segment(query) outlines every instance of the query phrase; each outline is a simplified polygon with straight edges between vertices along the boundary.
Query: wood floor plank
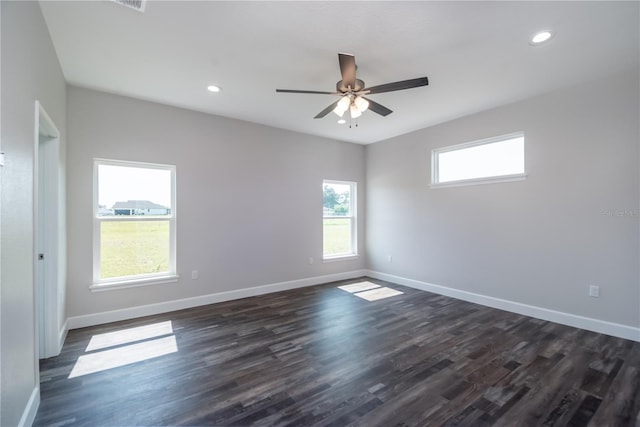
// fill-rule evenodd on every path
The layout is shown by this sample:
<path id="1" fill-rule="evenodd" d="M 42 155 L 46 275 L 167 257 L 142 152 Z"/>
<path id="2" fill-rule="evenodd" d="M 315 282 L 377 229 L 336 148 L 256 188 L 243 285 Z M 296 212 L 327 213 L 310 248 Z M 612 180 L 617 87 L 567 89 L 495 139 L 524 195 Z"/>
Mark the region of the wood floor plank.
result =
<path id="1" fill-rule="evenodd" d="M 362 278 L 293 290 L 70 331 L 60 356 L 41 361 L 41 402 L 34 426 L 156 426 L 179 425 L 220 426 L 513 426 L 640 426 L 640 343 L 625 340 L 497 310 L 369 278 Z M 404 293 L 370 302 L 337 287 L 366 280 Z M 93 337 L 126 330 L 131 342 L 115 340 L 109 347 L 92 349 L 88 345 Z M 135 337 L 136 328 L 171 321 L 171 331 L 160 336 Z M 146 355 L 144 348 L 161 343 L 176 343 L 155 357 L 118 366 L 133 355 Z M 75 364 L 91 362 L 110 369 L 84 373 Z"/>

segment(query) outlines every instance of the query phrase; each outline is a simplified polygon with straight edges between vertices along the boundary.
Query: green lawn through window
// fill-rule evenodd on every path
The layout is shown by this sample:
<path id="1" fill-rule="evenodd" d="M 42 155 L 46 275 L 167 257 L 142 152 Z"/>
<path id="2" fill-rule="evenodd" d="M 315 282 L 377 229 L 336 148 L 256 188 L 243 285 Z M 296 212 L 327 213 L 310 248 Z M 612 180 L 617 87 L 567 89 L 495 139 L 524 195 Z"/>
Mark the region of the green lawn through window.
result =
<path id="1" fill-rule="evenodd" d="M 169 254 L 170 248 L 169 223 L 168 219 L 153 221 L 105 221 L 101 223 L 100 255 L 101 263 L 100 275 L 102 279 L 162 272 L 169 272 Z"/>
<path id="2" fill-rule="evenodd" d="M 350 218 L 333 218 L 329 219 L 324 219 L 323 236 L 323 256 L 330 256 L 350 254 L 353 252 L 351 246 L 351 222 Z"/>

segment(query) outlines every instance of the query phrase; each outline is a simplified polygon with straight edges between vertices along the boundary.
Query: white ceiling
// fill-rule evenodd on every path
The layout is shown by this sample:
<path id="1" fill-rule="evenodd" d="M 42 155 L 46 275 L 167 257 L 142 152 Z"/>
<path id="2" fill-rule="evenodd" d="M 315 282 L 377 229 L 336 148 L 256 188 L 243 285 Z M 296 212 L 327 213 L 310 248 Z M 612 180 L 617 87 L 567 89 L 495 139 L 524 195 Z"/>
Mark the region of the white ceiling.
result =
<path id="1" fill-rule="evenodd" d="M 272 2 L 156 1 L 148 1 L 144 14 L 107 1 L 41 2 L 41 7 L 66 79 L 71 84 L 334 139 L 367 144 L 497 106 L 639 66 L 639 2 L 457 2 L 453 1 L 403 2 Z M 333 95 L 276 94 L 275 88 L 333 91 L 340 77 L 337 52 L 355 54 L 359 77 L 369 86 L 428 75 L 430 86 L 370 96 L 395 112 L 385 118 L 369 111 L 358 119 L 358 128 L 339 125 L 333 112 L 321 120 L 312 118 L 336 99 Z M 541 29 L 555 30 L 556 36 L 544 46 L 529 46 L 529 36 Z M 210 94 L 205 88 L 212 83 L 223 87 L 222 93 Z"/>

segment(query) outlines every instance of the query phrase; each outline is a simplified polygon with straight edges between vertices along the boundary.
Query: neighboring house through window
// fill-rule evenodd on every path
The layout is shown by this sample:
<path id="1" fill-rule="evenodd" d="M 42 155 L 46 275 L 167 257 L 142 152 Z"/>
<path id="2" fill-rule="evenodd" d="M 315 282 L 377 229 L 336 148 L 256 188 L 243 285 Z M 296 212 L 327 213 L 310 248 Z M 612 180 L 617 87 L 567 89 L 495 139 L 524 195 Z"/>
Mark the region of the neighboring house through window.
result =
<path id="1" fill-rule="evenodd" d="M 94 167 L 94 266 L 93 289 L 100 289 L 157 282 L 176 278 L 175 209 L 175 166 L 96 159 Z"/>

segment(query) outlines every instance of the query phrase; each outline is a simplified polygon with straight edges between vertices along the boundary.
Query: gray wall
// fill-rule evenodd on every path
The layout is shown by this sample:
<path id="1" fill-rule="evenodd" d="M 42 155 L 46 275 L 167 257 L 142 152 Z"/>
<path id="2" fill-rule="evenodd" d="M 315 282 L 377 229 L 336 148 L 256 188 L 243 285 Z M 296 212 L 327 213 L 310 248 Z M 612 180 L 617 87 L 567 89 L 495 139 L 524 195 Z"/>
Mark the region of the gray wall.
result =
<path id="1" fill-rule="evenodd" d="M 639 104 L 638 69 L 629 72 L 456 120 L 366 147 L 367 181 L 367 266 L 375 271 L 470 292 L 630 326 L 640 327 L 639 259 L 640 213 L 639 191 Z M 526 181 L 436 189 L 429 188 L 431 170 L 430 157 L 432 149 L 515 132 L 525 131 Z M 601 286 L 601 298 L 588 297 L 589 284 Z M 394 255 L 391 264 L 386 260 L 389 254 Z"/>
<path id="2" fill-rule="evenodd" d="M 1 350 L 1 426 L 16 426 L 24 412 L 30 396 L 38 384 L 37 369 L 34 300 L 33 265 L 33 185 L 35 100 L 39 100 L 58 127 L 62 134 L 63 153 L 66 130 L 66 85 L 55 52 L 37 2 L 13 2 L 1 1 L 1 85 L 2 89 L 1 132 L 2 149 L 6 154 L 6 165 L 0 169 L 2 176 L 1 217 Z"/>
<path id="3" fill-rule="evenodd" d="M 68 93 L 69 136 L 68 141 L 68 305 L 67 316 L 71 317 L 257 286 L 356 270 L 364 267 L 364 257 L 350 261 L 322 263 L 322 179 L 357 181 L 360 211 L 364 213 L 364 146 L 330 140 L 70 86 Z M 177 257 L 179 282 L 120 290 L 92 293 L 89 289 L 92 279 L 92 172 L 94 158 L 136 161 L 177 165 Z M 360 253 L 364 250 L 364 217 L 359 223 Z M 199 279 L 191 280 L 191 270 L 199 270 Z M 312 266 L 308 261 L 309 257 L 316 258 Z"/>

